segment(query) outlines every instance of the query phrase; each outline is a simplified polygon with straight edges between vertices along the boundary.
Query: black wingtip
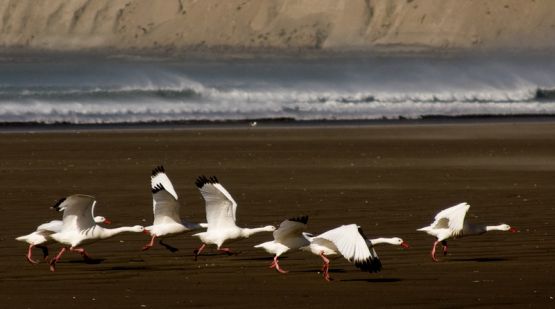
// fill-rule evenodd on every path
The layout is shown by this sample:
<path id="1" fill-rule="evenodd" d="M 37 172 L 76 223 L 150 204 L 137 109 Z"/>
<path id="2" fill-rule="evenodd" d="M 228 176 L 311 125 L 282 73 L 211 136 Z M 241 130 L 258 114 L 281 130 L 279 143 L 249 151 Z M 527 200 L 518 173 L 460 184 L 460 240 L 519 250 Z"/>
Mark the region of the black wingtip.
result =
<path id="1" fill-rule="evenodd" d="M 195 183 L 198 188 L 202 188 L 205 184 L 209 183 L 214 184 L 219 183 L 219 182 L 216 176 L 207 177 L 203 175 L 201 176 L 199 176 L 195 182 Z"/>
<path id="2" fill-rule="evenodd" d="M 361 261 L 357 261 L 355 262 L 355 266 L 363 271 L 366 271 L 372 273 L 376 273 L 382 270 L 382 266 L 381 262 L 378 256 L 373 253 L 373 248 L 370 248 L 371 252 L 371 256 L 370 256 L 365 260 Z M 358 227 L 358 231 L 364 240 L 368 239 L 367 238 L 364 234 L 364 233 L 361 227 Z"/>
<path id="3" fill-rule="evenodd" d="M 154 177 L 160 173 L 165 173 L 165 169 L 164 169 L 163 165 L 160 165 L 156 167 L 152 170 L 152 177 Z"/>
<path id="4" fill-rule="evenodd" d="M 61 211 L 60 205 L 66 200 L 66 197 L 60 199 L 56 202 L 57 203 L 50 208 L 53 209 L 57 211 Z"/>
<path id="5" fill-rule="evenodd" d="M 373 257 L 368 257 L 367 259 L 363 261 L 359 261 L 355 262 L 355 266 L 360 269 L 360 270 L 365 271 L 372 273 L 376 273 L 382 270 L 382 265 L 380 259 L 377 257 L 371 258 Z"/>
<path id="6" fill-rule="evenodd" d="M 364 233 L 361 227 L 359 225 L 358 230 L 359 234 L 364 238 L 362 239 L 367 239 L 367 238 Z"/>
<path id="7" fill-rule="evenodd" d="M 152 190 L 152 194 L 154 194 L 163 190 L 165 190 L 164 186 L 160 183 L 158 184 L 153 187 L 152 186 L 151 192 Z"/>
<path id="8" fill-rule="evenodd" d="M 290 221 L 299 222 L 305 224 L 309 223 L 308 222 L 308 216 L 304 215 L 306 216 L 304 216 L 293 218 L 287 219 Z"/>
<path id="9" fill-rule="evenodd" d="M 196 180 L 195 183 L 198 188 L 202 188 L 205 184 L 209 182 L 206 176 L 202 175 L 203 176 L 199 176 Z"/>

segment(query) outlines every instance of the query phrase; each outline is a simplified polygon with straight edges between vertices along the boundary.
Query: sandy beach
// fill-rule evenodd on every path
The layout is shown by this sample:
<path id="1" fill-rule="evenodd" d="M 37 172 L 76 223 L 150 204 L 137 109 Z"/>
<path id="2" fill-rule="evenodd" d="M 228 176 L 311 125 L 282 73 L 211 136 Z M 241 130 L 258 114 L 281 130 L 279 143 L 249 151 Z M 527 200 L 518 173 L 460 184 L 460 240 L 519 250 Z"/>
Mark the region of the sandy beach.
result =
<path id="1" fill-rule="evenodd" d="M 397 124 L 350 126 L 264 127 L 181 127 L 160 129 L 94 130 L 71 130 L 0 133 L 0 189 L 2 221 L 0 225 L 0 294 L 3 308 L 86 308 L 281 307 L 457 307 L 555 307 L 555 210 L 555 121 L 509 121 L 430 124 Z M 192 252 L 201 242 L 190 235 L 179 236 L 166 241 L 181 250 L 173 254 L 159 245 L 144 253 L 140 249 L 149 239 L 144 234 L 126 234 L 88 246 L 89 253 L 99 261 L 95 264 L 85 264 L 77 254 L 65 254 L 54 273 L 50 272 L 46 263 L 31 265 L 25 261 L 26 246 L 13 238 L 31 232 L 37 225 L 61 217 L 49 207 L 61 197 L 76 193 L 93 194 L 97 199 L 96 213 L 112 219 L 112 227 L 137 224 L 148 225 L 152 222 L 152 200 L 149 188 L 150 170 L 160 164 L 164 165 L 182 201 L 181 216 L 197 222 L 204 221 L 204 203 L 193 182 L 200 175 L 216 175 L 238 202 L 238 225 L 246 227 L 279 224 L 284 218 L 309 215 L 309 231 L 317 234 L 342 224 L 358 223 L 370 238 L 400 236 L 412 245 L 409 250 L 384 245 L 377 248 L 384 269 L 378 274 L 363 273 L 344 259 L 333 259 L 331 266 L 333 282 L 325 282 L 319 273 L 321 258 L 302 252 L 287 254 L 280 265 L 291 272 L 285 275 L 268 268 L 272 257 L 252 246 L 271 239 L 271 233 L 259 234 L 230 246 L 241 254 L 234 256 L 217 255 L 213 247 L 195 263 Z M 519 233 L 493 233 L 450 242 L 450 253 L 437 263 L 431 261 L 429 254 L 434 238 L 415 230 L 429 224 L 438 210 L 464 201 L 472 205 L 467 218 L 475 222 L 496 224 L 507 223 L 520 229 Z M 59 247 L 51 246 L 52 255 Z"/>

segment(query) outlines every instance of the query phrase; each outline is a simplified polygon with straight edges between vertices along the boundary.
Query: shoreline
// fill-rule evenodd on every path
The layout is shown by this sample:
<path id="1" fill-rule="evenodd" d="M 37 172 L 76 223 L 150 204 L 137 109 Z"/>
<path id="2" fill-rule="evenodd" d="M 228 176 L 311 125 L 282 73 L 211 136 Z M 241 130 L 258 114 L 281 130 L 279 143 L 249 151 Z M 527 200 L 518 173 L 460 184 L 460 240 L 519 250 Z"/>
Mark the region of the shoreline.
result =
<path id="1" fill-rule="evenodd" d="M 214 121 L 179 121 L 157 122 L 122 123 L 79 124 L 71 123 L 0 123 L 0 134 L 7 133 L 30 132 L 59 132 L 82 131 L 107 131 L 111 130 L 124 131 L 172 130 L 207 129 L 243 129 L 247 128 L 255 130 L 265 128 L 275 129 L 284 128 L 331 128 L 354 127 L 398 126 L 431 126 L 452 125 L 485 124 L 528 123 L 555 123 L 555 115 L 512 115 L 510 116 L 433 116 L 416 119 L 386 119 L 364 120 L 309 120 L 275 119 L 265 119 Z"/>

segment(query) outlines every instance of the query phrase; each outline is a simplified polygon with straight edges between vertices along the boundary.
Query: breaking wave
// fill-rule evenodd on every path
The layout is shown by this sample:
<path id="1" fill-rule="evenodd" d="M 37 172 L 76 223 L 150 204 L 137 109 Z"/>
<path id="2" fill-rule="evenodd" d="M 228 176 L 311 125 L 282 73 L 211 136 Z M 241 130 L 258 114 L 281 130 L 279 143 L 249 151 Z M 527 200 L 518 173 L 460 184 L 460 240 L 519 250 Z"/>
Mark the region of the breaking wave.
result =
<path id="1" fill-rule="evenodd" d="M 4 122 L 89 123 L 150 122 L 205 120 L 240 120 L 266 118 L 287 118 L 299 120 L 354 120 L 373 119 L 418 118 L 430 115 L 455 116 L 476 115 L 498 115 L 555 114 L 555 100 L 545 94 L 551 90 L 535 89 L 502 93 L 406 93 L 402 94 L 380 93 L 337 93 L 270 91 L 258 91 L 203 89 L 96 89 L 36 89 L 28 90 L 0 89 L 0 121 Z"/>
<path id="2" fill-rule="evenodd" d="M 308 68 L 316 72 L 303 77 L 306 67 L 290 73 L 286 67 L 281 74 L 267 76 L 268 67 L 255 65 L 251 72 L 230 72 L 228 67 L 213 69 L 218 73 L 227 73 L 216 77 L 203 71 L 190 73 L 191 69 L 148 72 L 142 69 L 121 74 L 103 74 L 85 69 L 86 73 L 60 71 L 52 76 L 47 69 L 34 80 L 22 73 L 20 79 L 0 74 L 0 122 L 80 123 L 118 123 L 184 121 L 215 121 L 284 118 L 299 120 L 357 120 L 409 118 L 414 119 L 430 116 L 515 115 L 555 115 L 555 80 L 550 71 L 523 77 L 516 72 L 490 68 L 487 74 L 468 72 L 453 74 L 453 69 L 441 67 L 416 78 L 410 72 L 431 70 L 411 64 L 402 68 L 407 74 L 388 74 L 390 65 L 382 68 L 371 65 L 367 71 L 350 67 L 343 73 L 333 69 Z M 126 71 L 116 67 L 115 72 Z M 273 72 L 282 68 L 271 67 Z"/>

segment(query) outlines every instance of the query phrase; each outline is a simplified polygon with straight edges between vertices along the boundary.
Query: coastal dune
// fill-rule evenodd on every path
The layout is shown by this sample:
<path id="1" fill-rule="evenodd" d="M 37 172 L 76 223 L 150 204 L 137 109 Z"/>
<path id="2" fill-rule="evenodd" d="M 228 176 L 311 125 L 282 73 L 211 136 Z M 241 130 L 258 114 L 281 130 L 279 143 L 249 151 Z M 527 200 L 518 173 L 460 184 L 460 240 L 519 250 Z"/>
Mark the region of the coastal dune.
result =
<path id="1" fill-rule="evenodd" d="M 0 45 L 2 49 L 22 48 L 28 50 L 79 51 L 91 49 L 105 49 L 140 52 L 153 51 L 161 52 L 197 50 L 228 51 L 269 50 L 286 50 L 295 51 L 307 49 L 330 51 L 358 50 L 369 51 L 430 51 L 463 50 L 545 51 L 555 48 L 555 2 L 546 0 L 459 1 L 415 0 L 233 0 L 202 0 L 149 1 L 129 0 L 53 0 L 47 1 L 9 0 L 0 2 Z"/>

